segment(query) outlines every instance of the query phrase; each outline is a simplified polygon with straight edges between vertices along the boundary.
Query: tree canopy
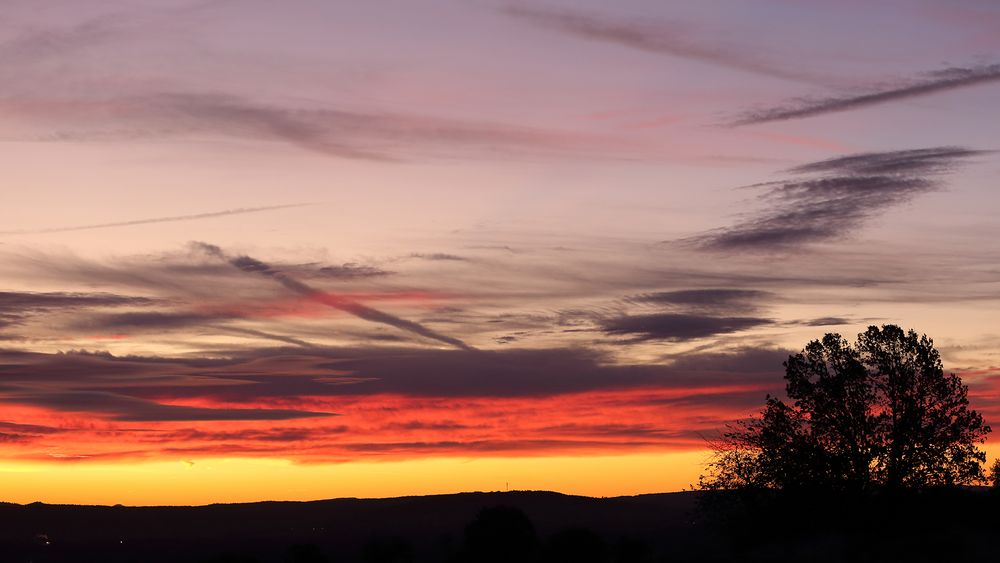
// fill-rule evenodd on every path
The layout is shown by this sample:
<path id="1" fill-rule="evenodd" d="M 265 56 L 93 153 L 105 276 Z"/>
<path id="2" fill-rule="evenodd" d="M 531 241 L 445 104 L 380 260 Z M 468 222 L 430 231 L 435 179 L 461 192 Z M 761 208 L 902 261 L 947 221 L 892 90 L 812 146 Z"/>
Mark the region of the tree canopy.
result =
<path id="1" fill-rule="evenodd" d="M 969 408 L 967 389 L 958 376 L 944 373 L 940 356 L 931 339 L 893 325 L 870 326 L 853 345 L 838 334 L 827 334 L 784 362 L 787 401 L 769 395 L 759 416 L 732 425 L 715 446 L 715 455 L 700 483 L 705 490 L 760 488 L 773 489 L 820 488 L 864 491 L 882 487 L 894 489 L 977 483 L 982 480 L 985 454 L 978 446 L 990 431 L 979 413 Z"/>

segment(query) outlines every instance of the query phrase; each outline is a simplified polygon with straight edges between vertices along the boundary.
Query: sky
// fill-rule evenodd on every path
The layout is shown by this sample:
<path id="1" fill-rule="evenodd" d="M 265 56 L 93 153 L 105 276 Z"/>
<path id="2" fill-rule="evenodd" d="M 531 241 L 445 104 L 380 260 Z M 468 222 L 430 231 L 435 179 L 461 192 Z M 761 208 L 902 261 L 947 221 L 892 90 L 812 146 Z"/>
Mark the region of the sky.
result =
<path id="1" fill-rule="evenodd" d="M 991 0 L 613 2 L 540 0 L 210 1 L 0 0 L 0 203 L 0 499 L 17 502 L 174 504 L 531 489 L 601 496 L 680 490 L 698 481 L 713 438 L 731 421 L 751 415 L 783 387 L 781 361 L 829 331 L 853 337 L 870 325 L 895 323 L 932 336 L 947 368 L 967 382 L 972 406 L 1000 427 L 1000 197 L 995 189 L 1000 166 L 1000 5 Z"/>

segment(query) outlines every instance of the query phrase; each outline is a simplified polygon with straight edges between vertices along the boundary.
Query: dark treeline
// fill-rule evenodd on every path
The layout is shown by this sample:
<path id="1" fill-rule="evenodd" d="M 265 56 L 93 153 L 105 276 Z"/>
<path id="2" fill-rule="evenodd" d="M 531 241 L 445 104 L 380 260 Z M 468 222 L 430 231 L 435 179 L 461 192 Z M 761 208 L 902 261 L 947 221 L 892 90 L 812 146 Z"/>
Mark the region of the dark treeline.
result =
<path id="1" fill-rule="evenodd" d="M 617 563 L 757 561 L 879 561 L 991 561 L 996 559 L 995 532 L 1000 526 L 1000 494 L 986 489 L 943 488 L 894 493 L 854 495 L 799 491 L 792 495 L 774 491 L 734 492 L 709 491 L 604 499 L 529 492 L 455 495 L 398 499 L 325 501 L 314 503 L 267 503 L 186 508 L 79 507 L 44 505 L 0 505 L 0 561 L 71 562 L 312 563 L 472 563 L 532 562 Z"/>

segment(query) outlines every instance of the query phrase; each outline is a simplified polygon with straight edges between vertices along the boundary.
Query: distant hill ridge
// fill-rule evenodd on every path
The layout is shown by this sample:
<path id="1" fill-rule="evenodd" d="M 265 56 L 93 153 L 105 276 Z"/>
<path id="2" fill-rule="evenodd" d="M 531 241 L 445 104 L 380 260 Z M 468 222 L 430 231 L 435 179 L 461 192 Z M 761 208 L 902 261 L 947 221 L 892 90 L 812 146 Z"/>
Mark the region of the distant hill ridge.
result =
<path id="1" fill-rule="evenodd" d="M 669 493 L 607 498 L 594 498 L 543 491 L 514 491 L 506 492 L 478 492 L 372 499 L 346 498 L 311 501 L 272 501 L 194 506 L 101 506 L 34 503 L 26 504 L 0 503 L 0 545 L 6 552 L 31 553 L 35 561 L 43 561 L 46 553 L 93 553 L 108 561 L 108 548 L 123 554 L 141 552 L 143 561 L 167 561 L 183 552 L 237 549 L 260 554 L 276 553 L 291 544 L 315 544 L 346 552 L 361 551 L 365 543 L 381 538 L 396 538 L 415 546 L 416 552 L 446 550 L 462 541 L 462 532 L 483 508 L 502 506 L 518 508 L 530 519 L 541 537 L 570 527 L 597 530 L 612 540 L 619 537 L 660 538 L 678 533 L 695 503 L 695 493 Z"/>
<path id="2" fill-rule="evenodd" d="M 1000 491 L 977 488 L 934 489 L 849 495 L 834 491 L 748 491 L 744 493 L 684 492 L 595 499 L 542 491 L 487 492 L 371 499 L 346 498 L 314 501 L 274 501 L 196 506 L 130 507 L 0 503 L 0 562 L 207 563 L 546 563 L 553 561 L 580 563 L 624 563 L 766 561 L 773 563 L 812 561 L 891 562 L 996 561 L 995 530 L 1000 529 Z"/>

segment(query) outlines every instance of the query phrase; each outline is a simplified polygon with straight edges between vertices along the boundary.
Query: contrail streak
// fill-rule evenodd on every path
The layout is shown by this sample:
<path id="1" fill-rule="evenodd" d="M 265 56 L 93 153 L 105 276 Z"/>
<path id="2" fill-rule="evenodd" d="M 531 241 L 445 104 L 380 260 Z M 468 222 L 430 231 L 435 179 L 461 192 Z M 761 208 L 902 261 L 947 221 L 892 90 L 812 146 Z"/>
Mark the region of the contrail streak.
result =
<path id="1" fill-rule="evenodd" d="M 0 235 L 40 234 L 78 231 L 161 223 L 198 220 L 219 217 L 252 213 L 305 206 L 310 204 L 302 203 L 298 204 L 291 204 L 271 206 L 240 208 L 214 212 L 195 214 L 143 219 L 128 221 L 61 227 L 25 230 L 0 231 Z"/>
<path id="2" fill-rule="evenodd" d="M 218 246 L 200 242 L 194 242 L 195 247 L 230 264 L 244 272 L 258 274 L 273 279 L 285 287 L 318 303 L 346 312 L 364 320 L 387 325 L 457 347 L 464 350 L 475 350 L 471 346 L 456 338 L 441 334 L 418 323 L 401 318 L 368 306 L 343 296 L 331 295 L 315 289 L 260 261 L 248 256 L 230 257 Z"/>
<path id="3" fill-rule="evenodd" d="M 317 348 L 314 344 L 304 340 L 290 336 L 274 334 L 249 328 L 235 327 L 217 326 L 216 329 L 221 331 L 250 336 L 292 344 L 305 348 Z"/>

